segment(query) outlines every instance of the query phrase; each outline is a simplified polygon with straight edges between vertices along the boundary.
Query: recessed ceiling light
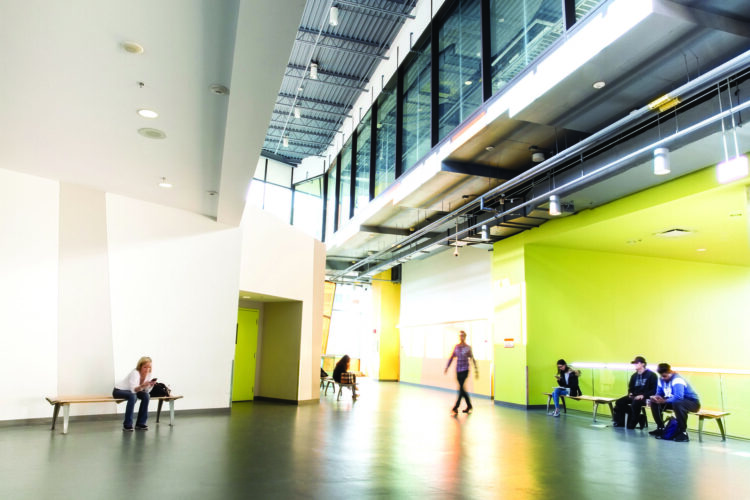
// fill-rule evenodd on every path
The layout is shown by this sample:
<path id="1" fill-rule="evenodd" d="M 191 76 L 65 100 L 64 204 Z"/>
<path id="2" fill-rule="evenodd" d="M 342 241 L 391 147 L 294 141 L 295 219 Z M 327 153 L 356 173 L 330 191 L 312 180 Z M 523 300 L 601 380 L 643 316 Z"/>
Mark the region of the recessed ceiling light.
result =
<path id="1" fill-rule="evenodd" d="M 494 146 L 490 145 L 488 146 L 486 146 L 485 149 L 486 151 L 490 151 L 494 150 Z"/>
<path id="2" fill-rule="evenodd" d="M 305 89 L 304 88 L 303 86 L 299 86 L 297 90 L 299 91 L 297 92 L 301 92 Z"/>
<path id="3" fill-rule="evenodd" d="M 597 81 L 592 84 L 593 88 L 598 90 L 603 88 L 606 86 L 606 82 L 602 81 Z"/>
<path id="4" fill-rule="evenodd" d="M 465 85 L 469 86 L 470 85 L 473 83 L 471 80 L 466 80 L 465 83 Z"/>
<path id="5" fill-rule="evenodd" d="M 161 130 L 153 128 L 139 128 L 138 133 L 143 136 L 152 139 L 166 139 L 166 134 Z"/>
<path id="6" fill-rule="evenodd" d="M 166 177 L 162 177 L 161 180 L 161 181 L 158 185 L 163 188 L 172 188 L 173 186 L 171 183 L 167 182 Z"/>
<path id="7" fill-rule="evenodd" d="M 695 250 L 698 252 L 704 252 L 708 249 L 704 248 L 699 248 Z"/>
<path id="8" fill-rule="evenodd" d="M 143 46 L 135 42 L 131 41 L 124 41 L 121 45 L 124 50 L 129 53 L 136 54 L 143 54 L 144 50 Z"/>
<path id="9" fill-rule="evenodd" d="M 209 88 L 211 92 L 217 95 L 229 95 L 230 91 L 229 91 L 228 87 L 225 86 L 220 84 L 212 84 Z"/>
<path id="10" fill-rule="evenodd" d="M 157 118 L 159 115 L 156 111 L 143 108 L 145 109 L 138 109 L 137 112 L 141 117 L 148 118 Z"/>

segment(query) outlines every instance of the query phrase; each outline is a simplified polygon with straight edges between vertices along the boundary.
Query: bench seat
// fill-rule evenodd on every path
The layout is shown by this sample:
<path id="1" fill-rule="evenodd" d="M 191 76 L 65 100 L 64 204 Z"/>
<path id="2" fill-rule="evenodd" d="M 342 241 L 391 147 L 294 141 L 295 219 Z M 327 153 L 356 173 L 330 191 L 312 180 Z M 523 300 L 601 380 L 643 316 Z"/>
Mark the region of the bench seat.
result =
<path id="1" fill-rule="evenodd" d="M 722 439 L 722 441 L 726 441 L 726 435 L 723 423 L 723 418 L 731 414 L 730 412 L 706 409 L 701 409 L 696 412 L 689 412 L 690 414 L 694 414 L 699 417 L 698 433 L 699 441 L 702 442 L 702 436 L 704 420 L 709 419 L 716 420 L 719 428 Z M 673 411 L 668 409 L 664 411 L 670 413 Z"/>
<path id="2" fill-rule="evenodd" d="M 577 396 L 561 395 L 561 403 L 566 414 L 567 410 L 565 402 L 565 398 L 581 401 L 589 401 L 593 403 L 593 421 L 596 422 L 598 408 L 600 404 L 608 404 L 611 413 L 614 414 L 613 407 L 613 403 L 618 399 L 616 398 L 582 395 L 583 396 Z M 548 396 L 547 405 L 547 413 L 549 413 L 549 407 L 552 400 L 552 392 L 546 392 L 542 394 Z"/>
<path id="3" fill-rule="evenodd" d="M 63 407 L 63 434 L 67 434 L 69 419 L 69 409 L 71 404 L 88 403 L 119 403 L 124 401 L 124 399 L 117 399 L 109 395 L 76 395 L 72 396 L 57 396 L 45 398 L 50 404 L 54 406 L 51 430 L 54 430 L 60 407 Z M 174 422 L 174 401 L 184 397 L 180 395 L 169 395 L 171 396 L 153 397 L 149 399 L 158 401 L 157 416 L 156 422 L 159 423 L 162 406 L 165 401 L 169 402 L 170 410 L 170 427 Z"/>

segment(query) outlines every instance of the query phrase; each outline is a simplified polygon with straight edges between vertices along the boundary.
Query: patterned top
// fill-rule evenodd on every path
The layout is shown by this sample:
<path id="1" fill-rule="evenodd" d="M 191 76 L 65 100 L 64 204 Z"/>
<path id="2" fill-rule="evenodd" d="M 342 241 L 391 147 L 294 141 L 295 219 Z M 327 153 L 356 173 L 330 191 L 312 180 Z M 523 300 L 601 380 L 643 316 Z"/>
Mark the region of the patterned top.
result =
<path id="1" fill-rule="evenodd" d="M 456 372 L 469 371 L 469 358 L 473 359 L 473 355 L 471 347 L 467 344 L 457 344 L 454 348 L 451 356 L 448 361 L 446 368 L 447 369 L 450 365 L 453 359 L 456 358 Z"/>

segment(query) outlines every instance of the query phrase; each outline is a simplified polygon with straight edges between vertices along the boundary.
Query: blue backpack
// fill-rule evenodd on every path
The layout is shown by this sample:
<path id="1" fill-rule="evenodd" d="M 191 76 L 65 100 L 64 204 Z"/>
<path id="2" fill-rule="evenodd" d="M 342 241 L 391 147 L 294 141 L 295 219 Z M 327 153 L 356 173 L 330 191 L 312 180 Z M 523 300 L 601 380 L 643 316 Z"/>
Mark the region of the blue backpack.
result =
<path id="1" fill-rule="evenodd" d="M 664 430 L 661 436 L 662 440 L 673 440 L 678 433 L 678 426 L 677 419 L 673 417 L 670 417 L 666 420 Z"/>

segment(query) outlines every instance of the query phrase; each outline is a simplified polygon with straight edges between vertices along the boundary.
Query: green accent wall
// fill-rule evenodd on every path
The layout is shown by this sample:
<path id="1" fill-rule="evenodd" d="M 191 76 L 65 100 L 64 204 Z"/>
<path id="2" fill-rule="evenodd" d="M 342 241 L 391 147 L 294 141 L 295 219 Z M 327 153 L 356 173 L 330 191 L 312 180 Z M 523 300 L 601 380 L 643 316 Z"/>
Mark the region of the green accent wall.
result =
<path id="1" fill-rule="evenodd" d="M 254 399 L 254 394 L 258 325 L 259 311 L 255 309 L 248 309 L 240 308 L 238 311 L 237 334 L 233 375 L 232 396 L 232 401 L 248 401 Z"/>

